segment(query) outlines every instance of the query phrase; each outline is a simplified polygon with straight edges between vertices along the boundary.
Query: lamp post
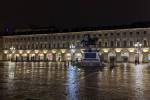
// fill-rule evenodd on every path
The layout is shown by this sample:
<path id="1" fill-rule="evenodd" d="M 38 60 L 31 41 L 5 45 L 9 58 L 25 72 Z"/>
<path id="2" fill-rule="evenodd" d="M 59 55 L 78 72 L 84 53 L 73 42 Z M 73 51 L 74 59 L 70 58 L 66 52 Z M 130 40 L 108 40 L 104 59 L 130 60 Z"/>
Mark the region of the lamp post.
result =
<path id="1" fill-rule="evenodd" d="M 15 48 L 12 46 L 10 49 L 11 53 L 10 57 L 10 61 L 12 61 L 12 54 L 15 53 Z"/>
<path id="2" fill-rule="evenodd" d="M 75 60 L 74 59 L 75 51 L 75 45 L 71 44 L 70 46 L 71 52 L 71 61 Z"/>
<path id="3" fill-rule="evenodd" d="M 134 44 L 135 48 L 135 63 L 138 63 L 139 65 L 139 56 L 141 55 L 139 55 L 141 51 L 141 46 L 143 45 L 139 42 L 137 42 Z"/>

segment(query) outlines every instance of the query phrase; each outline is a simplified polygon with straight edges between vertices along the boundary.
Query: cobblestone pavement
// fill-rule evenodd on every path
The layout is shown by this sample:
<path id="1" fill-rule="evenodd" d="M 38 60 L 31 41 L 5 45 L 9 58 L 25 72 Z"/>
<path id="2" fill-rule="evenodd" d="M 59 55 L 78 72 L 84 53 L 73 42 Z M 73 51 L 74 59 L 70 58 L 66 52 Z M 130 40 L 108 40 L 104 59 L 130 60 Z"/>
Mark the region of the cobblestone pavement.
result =
<path id="1" fill-rule="evenodd" d="M 19 63 L 11 62 L 7 62 L 0 66 L 0 100 L 150 100 L 150 66 L 147 64 L 141 64 L 137 65 L 133 64 L 118 64 L 116 67 L 112 68 L 108 66 L 102 68 L 98 68 L 94 69 L 95 68 L 87 69 L 78 68 L 75 66 L 64 66 L 64 63 L 58 63 L 32 62 L 24 63 L 26 62 Z"/>

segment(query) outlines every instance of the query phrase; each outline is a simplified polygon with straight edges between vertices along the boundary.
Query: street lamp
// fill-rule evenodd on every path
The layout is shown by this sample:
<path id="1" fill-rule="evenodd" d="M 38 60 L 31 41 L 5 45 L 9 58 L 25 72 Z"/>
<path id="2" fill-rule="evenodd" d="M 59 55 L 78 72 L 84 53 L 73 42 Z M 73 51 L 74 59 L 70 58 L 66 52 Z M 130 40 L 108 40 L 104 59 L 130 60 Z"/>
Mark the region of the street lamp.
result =
<path id="1" fill-rule="evenodd" d="M 75 45 L 71 44 L 70 46 L 71 52 L 71 57 L 72 55 L 71 59 L 73 60 L 73 57 L 75 53 Z"/>
<path id="2" fill-rule="evenodd" d="M 10 56 L 10 62 L 12 58 L 12 56 L 13 53 L 15 53 L 15 48 L 12 46 L 10 49 L 11 53 L 12 53 Z"/>
<path id="3" fill-rule="evenodd" d="M 141 48 L 142 44 L 138 42 L 137 42 L 134 44 L 135 48 L 135 63 L 138 63 L 139 65 L 139 55 L 141 51 Z"/>

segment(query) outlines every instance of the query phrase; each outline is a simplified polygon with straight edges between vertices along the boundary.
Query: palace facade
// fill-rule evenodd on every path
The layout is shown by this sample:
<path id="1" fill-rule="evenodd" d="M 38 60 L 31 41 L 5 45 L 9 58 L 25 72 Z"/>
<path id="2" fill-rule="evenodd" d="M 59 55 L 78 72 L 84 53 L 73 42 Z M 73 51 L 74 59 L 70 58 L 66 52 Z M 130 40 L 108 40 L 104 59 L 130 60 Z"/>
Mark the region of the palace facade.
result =
<path id="1" fill-rule="evenodd" d="M 83 46 L 81 43 L 85 34 L 90 34 L 91 37 L 97 37 L 98 39 L 96 46 L 99 50 L 99 54 L 100 54 L 103 61 L 108 62 L 109 62 L 111 57 L 115 57 L 116 62 L 122 62 L 126 61 L 129 62 L 133 62 L 137 59 L 141 62 L 149 62 L 150 58 L 150 28 L 130 28 L 129 29 L 125 29 L 103 30 L 90 31 L 70 32 L 66 32 L 43 34 L 44 33 L 38 34 L 33 34 L 23 35 L 19 34 L 17 35 L 1 36 L 0 40 L 1 44 L 1 50 L 0 54 L 1 56 L 0 60 L 13 61 L 63 61 L 78 60 L 82 60 Z"/>

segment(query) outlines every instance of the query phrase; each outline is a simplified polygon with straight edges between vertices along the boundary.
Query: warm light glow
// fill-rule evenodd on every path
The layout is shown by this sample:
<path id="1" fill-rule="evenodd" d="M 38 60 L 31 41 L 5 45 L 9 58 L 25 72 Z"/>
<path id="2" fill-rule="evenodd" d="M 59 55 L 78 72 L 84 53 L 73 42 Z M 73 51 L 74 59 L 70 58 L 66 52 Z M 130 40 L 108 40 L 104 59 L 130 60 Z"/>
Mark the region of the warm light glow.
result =
<path id="1" fill-rule="evenodd" d="M 121 52 L 121 48 L 116 48 L 116 52 Z"/>
<path id="2" fill-rule="evenodd" d="M 24 52 L 21 50 L 19 50 L 19 53 L 22 54 Z"/>
<path id="3" fill-rule="evenodd" d="M 15 53 L 15 51 L 12 51 L 12 53 Z"/>
<path id="4" fill-rule="evenodd" d="M 3 52 L 6 54 L 9 52 L 6 50 Z"/>
<path id="5" fill-rule="evenodd" d="M 38 52 L 39 54 L 39 50 L 35 50 L 36 55 Z"/>
<path id="6" fill-rule="evenodd" d="M 55 52 L 56 54 L 56 50 L 52 50 L 53 55 Z"/>
<path id="7" fill-rule="evenodd" d="M 65 49 L 61 49 L 61 52 L 64 53 L 67 51 Z"/>
<path id="8" fill-rule="evenodd" d="M 45 55 L 48 51 L 49 50 L 43 50 L 43 52 Z"/>
<path id="9" fill-rule="evenodd" d="M 7 55 L 10 57 L 13 55 L 11 54 Z"/>
<path id="10" fill-rule="evenodd" d="M 20 56 L 18 55 L 20 54 L 15 54 L 16 57 Z"/>
<path id="11" fill-rule="evenodd" d="M 129 52 L 134 52 L 134 48 L 129 48 Z"/>
<path id="12" fill-rule="evenodd" d="M 140 48 L 142 45 L 143 44 L 139 44 Z"/>
<path id="13" fill-rule="evenodd" d="M 71 54 L 69 53 L 67 53 L 66 56 L 71 56 Z"/>
<path id="14" fill-rule="evenodd" d="M 35 54 L 31 54 L 31 56 L 35 56 Z"/>
<path id="15" fill-rule="evenodd" d="M 122 55 L 120 56 L 125 56 L 129 57 L 129 53 L 128 52 L 124 52 L 120 54 Z"/>
<path id="16" fill-rule="evenodd" d="M 82 57 L 81 53 L 77 53 L 76 56 L 80 57 L 81 55 Z"/>
<path id="17" fill-rule="evenodd" d="M 27 56 L 27 54 L 23 54 L 23 56 Z"/>
<path id="18" fill-rule="evenodd" d="M 103 49 L 103 50 L 106 54 L 108 51 L 108 49 Z"/>
<path id="19" fill-rule="evenodd" d="M 143 52 L 148 52 L 148 48 L 143 48 Z"/>
<path id="20" fill-rule="evenodd" d="M 39 54 L 39 56 L 44 56 L 44 54 Z"/>
<path id="21" fill-rule="evenodd" d="M 30 50 L 27 50 L 28 55 L 30 52 Z"/>

